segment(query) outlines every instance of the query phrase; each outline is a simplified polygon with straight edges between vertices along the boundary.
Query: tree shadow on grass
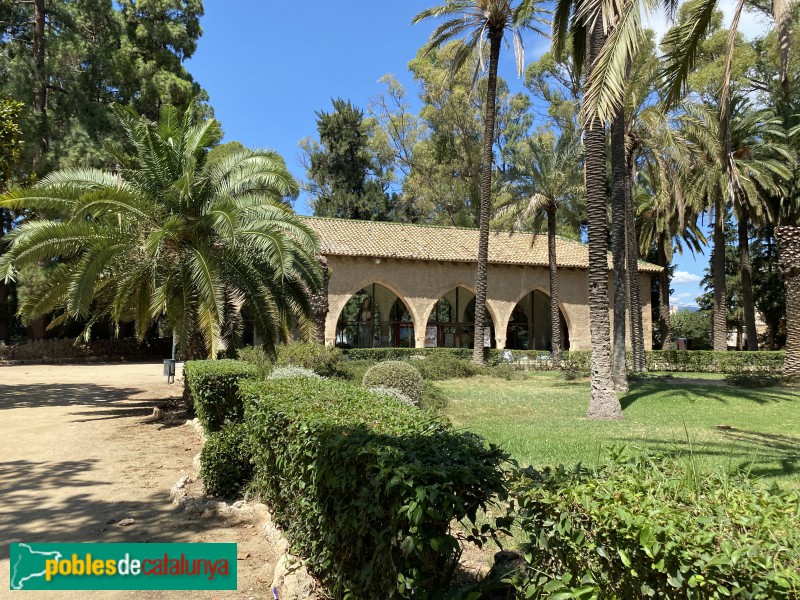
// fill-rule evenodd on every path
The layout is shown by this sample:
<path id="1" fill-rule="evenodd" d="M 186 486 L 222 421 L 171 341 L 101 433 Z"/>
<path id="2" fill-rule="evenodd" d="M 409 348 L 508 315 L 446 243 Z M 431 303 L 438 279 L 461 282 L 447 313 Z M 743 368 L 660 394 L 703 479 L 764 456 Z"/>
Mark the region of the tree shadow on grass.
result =
<path id="1" fill-rule="evenodd" d="M 734 471 L 747 473 L 757 478 L 785 477 L 800 474 L 800 437 L 731 428 L 718 428 L 719 433 L 726 439 L 719 441 L 708 441 L 698 442 L 687 439 L 623 438 L 620 441 L 636 446 L 643 446 L 652 451 L 656 451 L 671 456 L 692 456 L 714 458 L 716 463 L 729 466 Z"/>
<path id="2" fill-rule="evenodd" d="M 669 393 L 668 400 L 679 400 L 694 401 L 698 398 L 708 398 L 727 405 L 733 398 L 746 400 L 761 405 L 782 402 L 800 402 L 800 393 L 796 390 L 783 387 L 762 388 L 758 389 L 736 387 L 720 384 L 713 380 L 706 383 L 698 383 L 696 379 L 689 383 L 682 383 L 680 378 L 658 381 L 651 380 L 634 383 L 631 387 L 631 391 L 620 399 L 624 411 L 638 400 L 651 395 Z"/>

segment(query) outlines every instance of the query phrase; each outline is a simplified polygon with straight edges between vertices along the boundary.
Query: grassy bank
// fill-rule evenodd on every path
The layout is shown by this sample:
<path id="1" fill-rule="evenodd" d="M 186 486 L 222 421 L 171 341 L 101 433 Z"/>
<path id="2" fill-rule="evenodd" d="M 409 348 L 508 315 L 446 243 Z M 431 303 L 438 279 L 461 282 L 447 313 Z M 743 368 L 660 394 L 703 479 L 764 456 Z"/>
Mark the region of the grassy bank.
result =
<path id="1" fill-rule="evenodd" d="M 647 379 L 631 384 L 631 391 L 622 398 L 625 419 L 619 422 L 588 421 L 585 416 L 589 395 L 589 380 L 567 381 L 557 373 L 528 373 L 526 379 L 507 381 L 482 377 L 441 382 L 440 386 L 451 399 L 446 413 L 456 426 L 473 431 L 502 446 L 521 463 L 539 466 L 554 464 L 596 464 L 607 446 L 623 444 L 630 447 L 669 452 L 692 453 L 701 468 L 743 469 L 768 482 L 774 480 L 800 487 L 800 389 L 781 388 L 751 389 L 727 386 L 720 376 L 687 374 L 679 376 Z"/>

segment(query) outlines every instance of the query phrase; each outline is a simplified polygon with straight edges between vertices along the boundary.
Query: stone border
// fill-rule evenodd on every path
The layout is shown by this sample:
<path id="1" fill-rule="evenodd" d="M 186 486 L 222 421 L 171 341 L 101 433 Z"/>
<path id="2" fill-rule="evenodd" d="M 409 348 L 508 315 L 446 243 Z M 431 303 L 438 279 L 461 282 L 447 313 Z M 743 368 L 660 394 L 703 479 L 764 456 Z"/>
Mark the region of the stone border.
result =
<path id="1" fill-rule="evenodd" d="M 322 600 L 323 596 L 319 583 L 309 572 L 301 559 L 292 555 L 289 551 L 289 542 L 274 521 L 270 509 L 263 503 L 240 500 L 231 504 L 208 497 L 191 497 L 185 486 L 198 480 L 200 467 L 200 453 L 193 458 L 194 476 L 183 475 L 170 490 L 170 500 L 177 510 L 209 519 L 214 518 L 222 518 L 232 525 L 251 523 L 259 527 L 261 535 L 274 550 L 278 557 L 271 586 L 274 596 L 279 600 Z M 201 442 L 205 443 L 206 437 L 204 429 L 198 418 L 186 421 L 185 425 L 191 427 Z"/>

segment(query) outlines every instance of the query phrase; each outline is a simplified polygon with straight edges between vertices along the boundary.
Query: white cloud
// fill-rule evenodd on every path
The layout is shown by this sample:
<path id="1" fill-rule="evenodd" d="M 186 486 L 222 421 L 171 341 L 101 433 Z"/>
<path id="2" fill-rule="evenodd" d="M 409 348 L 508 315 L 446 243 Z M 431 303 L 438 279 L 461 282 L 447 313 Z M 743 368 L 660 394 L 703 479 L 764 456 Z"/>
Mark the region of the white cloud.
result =
<path id="1" fill-rule="evenodd" d="M 688 284 L 699 283 L 702 281 L 702 277 L 698 275 L 693 274 L 686 271 L 676 271 L 672 278 L 672 283 L 677 284 Z"/>

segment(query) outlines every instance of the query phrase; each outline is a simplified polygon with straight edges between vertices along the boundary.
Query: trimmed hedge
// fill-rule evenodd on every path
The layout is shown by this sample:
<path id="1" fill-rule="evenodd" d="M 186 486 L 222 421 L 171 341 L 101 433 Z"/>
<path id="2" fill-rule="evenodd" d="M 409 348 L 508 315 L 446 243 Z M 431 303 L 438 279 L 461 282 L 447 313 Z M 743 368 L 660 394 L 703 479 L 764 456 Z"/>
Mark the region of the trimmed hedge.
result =
<path id="1" fill-rule="evenodd" d="M 666 350 L 664 351 L 651 351 L 647 353 L 647 368 L 651 371 L 704 372 L 734 374 L 742 371 L 766 373 L 781 375 L 783 368 L 785 353 L 781 351 L 768 351 L 746 352 L 730 351 L 726 352 L 706 351 L 688 351 Z"/>
<path id="2" fill-rule="evenodd" d="M 185 379 L 195 411 L 207 433 L 219 431 L 225 423 L 241 421 L 243 417 L 243 407 L 237 392 L 237 385 L 240 380 L 258 378 L 260 369 L 249 363 L 233 360 L 219 360 L 217 361 L 190 361 L 185 364 Z"/>
<path id="3" fill-rule="evenodd" d="M 647 366 L 649 371 L 735 373 L 743 371 L 768 373 L 778 375 L 782 372 L 785 353 L 781 351 L 736 352 L 657 350 L 646 352 Z M 424 357 L 428 358 L 444 356 L 471 361 L 472 351 L 468 349 L 438 348 L 412 349 L 408 348 L 367 348 L 345 350 L 348 359 L 381 361 L 390 360 L 407 360 L 413 357 Z M 509 364 L 505 357 L 509 352 L 515 363 L 525 360 L 525 368 L 536 370 L 548 370 L 552 368 L 549 352 L 544 351 L 504 350 L 492 349 L 487 351 L 487 361 L 490 366 L 501 364 Z M 564 352 L 563 370 L 589 373 L 591 366 L 591 352 L 586 350 Z M 630 367 L 632 356 L 628 353 L 628 363 Z"/>
<path id="4" fill-rule="evenodd" d="M 201 468 L 200 473 L 207 491 L 214 495 L 225 497 L 233 497 L 249 482 L 252 476 L 253 469 L 251 461 L 251 452 L 247 441 L 245 428 L 243 423 L 226 423 L 221 430 L 209 434 L 201 452 Z"/>
<path id="5" fill-rule="evenodd" d="M 745 480 L 732 480 L 720 474 L 700 476 L 693 467 L 673 458 L 642 457 L 610 463 L 593 470 L 525 470 L 516 483 L 515 496 L 518 502 L 519 528 L 529 537 L 522 549 L 527 563 L 516 584 L 523 598 L 657 598 L 718 599 L 731 597 L 745 599 L 800 599 L 800 505 L 797 492 L 762 488 Z"/>
<path id="6" fill-rule="evenodd" d="M 383 387 L 396 389 L 416 403 L 422 400 L 424 388 L 423 378 L 420 373 L 410 362 L 398 361 L 386 361 L 375 364 L 366 371 L 361 384 L 366 388 Z"/>
<path id="7" fill-rule="evenodd" d="M 311 571 L 319 577 L 333 598 L 439 598 L 449 587 L 460 551 L 458 541 L 450 531 L 452 521 L 467 518 L 474 523 L 478 509 L 485 508 L 493 496 L 506 497 L 505 479 L 501 466 L 508 457 L 496 446 L 486 446 L 482 439 L 471 433 L 454 431 L 450 426 L 412 407 L 343 382 L 331 380 L 293 379 L 242 383 L 246 422 L 256 470 L 253 484 L 273 510 L 276 522 L 286 531 L 294 552 L 304 557 Z"/>

